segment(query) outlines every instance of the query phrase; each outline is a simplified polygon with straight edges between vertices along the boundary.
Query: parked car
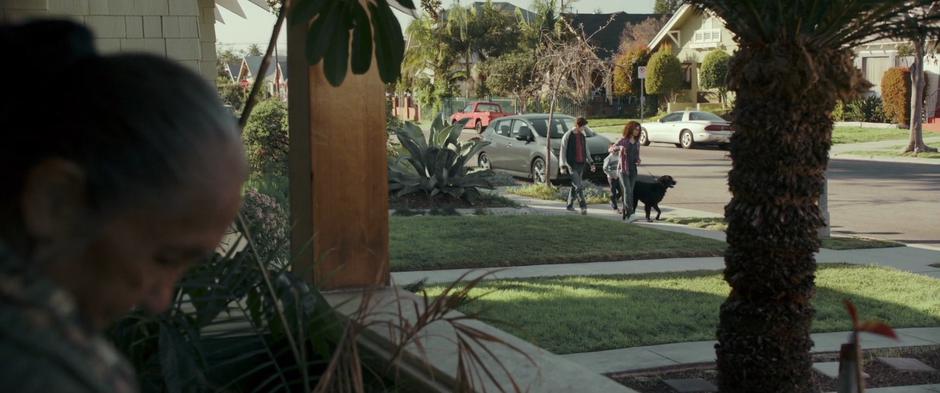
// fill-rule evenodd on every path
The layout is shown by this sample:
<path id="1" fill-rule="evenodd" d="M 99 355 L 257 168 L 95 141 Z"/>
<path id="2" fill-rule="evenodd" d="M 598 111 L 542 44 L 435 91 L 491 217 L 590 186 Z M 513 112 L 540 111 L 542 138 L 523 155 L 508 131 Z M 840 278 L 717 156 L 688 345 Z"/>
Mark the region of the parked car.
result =
<path id="1" fill-rule="evenodd" d="M 537 182 L 544 181 L 545 158 L 548 129 L 551 129 L 550 137 L 553 152 L 550 161 L 549 175 L 551 180 L 566 178 L 569 175 L 559 173 L 558 154 L 562 136 L 569 130 L 575 128 L 575 118 L 567 115 L 553 115 L 552 127 L 548 127 L 548 114 L 527 114 L 498 118 L 482 135 L 482 139 L 492 142 L 478 154 L 478 166 L 517 176 L 529 178 Z M 594 162 L 597 176 L 603 175 L 602 164 L 611 141 L 605 137 L 588 130 L 586 134 L 586 141 Z"/>
<path id="2" fill-rule="evenodd" d="M 673 143 L 678 147 L 689 149 L 698 144 L 717 144 L 723 147 L 729 144 L 733 129 L 729 122 L 710 112 L 694 111 L 678 111 L 666 115 L 657 122 L 642 123 L 643 130 L 640 137 L 641 144 L 645 146 L 653 142 Z"/>
<path id="3" fill-rule="evenodd" d="M 463 128 L 474 128 L 479 134 L 490 125 L 492 121 L 498 118 L 511 115 L 511 113 L 505 113 L 499 104 L 491 102 L 470 102 L 463 110 L 452 115 L 450 119 L 450 125 L 464 119 L 469 119 Z"/>

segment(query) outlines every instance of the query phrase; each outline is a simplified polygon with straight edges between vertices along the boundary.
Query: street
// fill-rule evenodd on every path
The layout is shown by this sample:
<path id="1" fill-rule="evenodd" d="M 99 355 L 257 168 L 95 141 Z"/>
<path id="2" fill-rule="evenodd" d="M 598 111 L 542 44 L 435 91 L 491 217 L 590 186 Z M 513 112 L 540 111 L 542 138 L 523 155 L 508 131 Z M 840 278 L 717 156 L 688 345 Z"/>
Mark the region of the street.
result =
<path id="1" fill-rule="evenodd" d="M 940 248 L 940 165 L 865 161 L 861 160 L 834 159 L 830 162 L 829 179 L 829 207 L 833 234 L 855 235 L 892 240 L 914 245 L 922 245 Z M 677 179 L 678 185 L 666 195 L 662 205 L 699 210 L 722 214 L 725 205 L 730 199 L 727 183 L 727 174 L 731 164 L 726 152 L 712 147 L 701 147 L 690 150 L 679 149 L 669 144 L 653 144 L 642 149 L 640 175 L 669 175 Z"/>

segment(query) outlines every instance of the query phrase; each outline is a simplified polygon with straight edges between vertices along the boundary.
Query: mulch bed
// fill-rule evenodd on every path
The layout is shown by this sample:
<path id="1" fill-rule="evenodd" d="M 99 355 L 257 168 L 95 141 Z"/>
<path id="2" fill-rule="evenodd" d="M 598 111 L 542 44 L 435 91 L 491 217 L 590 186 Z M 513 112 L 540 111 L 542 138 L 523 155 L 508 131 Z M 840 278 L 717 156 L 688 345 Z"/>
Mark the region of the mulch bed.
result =
<path id="1" fill-rule="evenodd" d="M 940 383 L 940 372 L 905 372 L 897 371 L 875 360 L 876 356 L 916 358 L 940 371 L 940 346 L 923 347 L 866 350 L 864 358 L 865 363 L 864 371 L 871 376 L 866 379 L 866 388 L 932 384 Z M 712 364 L 701 366 L 652 370 L 643 372 L 611 374 L 607 376 L 641 393 L 674 393 L 676 392 L 662 381 L 670 379 L 702 378 L 717 386 L 717 372 Z M 836 380 L 814 371 L 815 392 L 830 392 L 837 391 Z M 838 361 L 838 353 L 814 354 L 814 362 L 825 362 Z"/>

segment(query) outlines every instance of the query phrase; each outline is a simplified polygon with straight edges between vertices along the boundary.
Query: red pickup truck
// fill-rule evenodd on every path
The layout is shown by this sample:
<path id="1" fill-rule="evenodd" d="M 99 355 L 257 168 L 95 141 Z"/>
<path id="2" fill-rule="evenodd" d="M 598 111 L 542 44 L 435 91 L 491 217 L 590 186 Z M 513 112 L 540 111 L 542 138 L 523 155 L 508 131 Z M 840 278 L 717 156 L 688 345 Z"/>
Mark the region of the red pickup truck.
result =
<path id="1" fill-rule="evenodd" d="M 474 128 L 477 132 L 481 132 L 494 120 L 498 118 L 511 115 L 511 113 L 505 113 L 499 104 L 491 102 L 471 102 L 461 111 L 456 113 L 451 116 L 451 124 L 464 119 L 469 119 L 464 128 Z"/>

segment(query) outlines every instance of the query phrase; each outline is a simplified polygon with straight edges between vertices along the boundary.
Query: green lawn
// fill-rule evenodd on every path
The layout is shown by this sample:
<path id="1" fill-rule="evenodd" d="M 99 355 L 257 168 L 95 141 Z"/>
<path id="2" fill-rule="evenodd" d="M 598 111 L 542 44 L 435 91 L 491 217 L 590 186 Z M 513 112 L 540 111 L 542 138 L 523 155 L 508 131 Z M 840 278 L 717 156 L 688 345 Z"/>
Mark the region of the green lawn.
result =
<path id="1" fill-rule="evenodd" d="M 454 217 L 438 216 L 390 217 L 390 238 L 391 270 L 397 271 L 512 266 L 527 265 L 703 256 L 721 256 L 726 245 L 719 241 L 636 226 L 617 221 L 576 215 L 554 216 L 528 215 L 507 216 L 466 216 Z"/>
<path id="2" fill-rule="evenodd" d="M 873 128 L 851 127 L 836 127 L 833 129 L 832 142 L 834 144 L 869 142 L 889 140 L 903 140 L 909 138 L 909 130 L 893 128 Z M 601 133 L 609 133 L 620 134 L 624 125 L 632 119 L 595 119 L 588 122 L 593 131 Z"/>
<path id="3" fill-rule="evenodd" d="M 850 155 L 876 157 L 903 157 L 929 159 L 940 159 L 940 153 L 936 152 L 928 152 L 916 154 L 910 153 L 903 153 L 901 152 L 907 145 L 897 145 L 889 148 L 876 150 L 854 151 L 847 152 L 843 154 Z"/>
<path id="4" fill-rule="evenodd" d="M 605 127 L 618 126 L 621 128 L 629 121 L 642 121 L 638 119 L 626 118 L 604 118 L 600 119 L 588 119 L 590 128 L 596 131 L 598 127 Z"/>
<path id="5" fill-rule="evenodd" d="M 871 142 L 889 140 L 902 140 L 908 138 L 910 134 L 909 130 L 893 128 L 873 128 L 851 127 L 836 127 L 833 129 L 832 140 L 832 144 Z"/>
<path id="6" fill-rule="evenodd" d="M 896 247 L 903 247 L 904 245 L 896 242 L 857 237 L 830 237 L 832 238 L 822 240 L 821 246 L 828 249 L 837 250 L 862 249 Z M 721 231 L 726 231 L 727 227 L 723 217 L 670 217 L 663 220 L 667 222 L 703 229 Z"/>
<path id="7" fill-rule="evenodd" d="M 718 310 L 729 290 L 720 273 L 713 271 L 665 273 L 624 276 L 567 277 L 486 281 L 472 291 L 471 296 L 484 296 L 461 308 L 466 313 L 480 313 L 480 317 L 509 332 L 555 353 L 572 353 L 688 341 L 713 340 L 718 320 Z M 841 300 L 848 297 L 857 305 L 861 318 L 883 320 L 895 327 L 940 326 L 940 280 L 887 268 L 840 265 L 821 265 L 817 273 L 816 311 L 813 332 L 845 331 L 850 329 L 849 319 Z M 427 288 L 432 295 L 441 290 L 440 286 Z"/>
<path id="8" fill-rule="evenodd" d="M 827 249 L 838 250 L 864 249 L 877 248 L 902 247 L 905 245 L 904 244 L 891 241 L 853 237 L 831 237 L 822 241 L 822 247 Z"/>

